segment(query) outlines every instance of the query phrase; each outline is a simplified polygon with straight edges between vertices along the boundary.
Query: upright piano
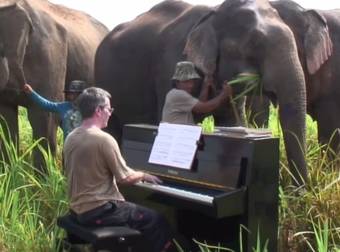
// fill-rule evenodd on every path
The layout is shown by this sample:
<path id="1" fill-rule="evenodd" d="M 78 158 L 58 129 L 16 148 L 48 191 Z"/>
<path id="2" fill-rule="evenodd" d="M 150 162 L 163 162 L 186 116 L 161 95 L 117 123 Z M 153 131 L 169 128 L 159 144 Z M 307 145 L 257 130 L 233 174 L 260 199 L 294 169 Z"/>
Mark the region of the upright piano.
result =
<path id="1" fill-rule="evenodd" d="M 190 241 L 197 241 L 211 245 L 218 245 L 238 251 L 251 252 L 257 245 L 259 241 L 262 247 L 267 243 L 268 252 L 277 252 L 278 218 L 278 192 L 279 170 L 279 139 L 268 136 L 252 137 L 233 137 L 222 134 L 202 134 L 190 171 L 167 166 L 149 163 L 148 159 L 157 133 L 158 126 L 131 124 L 123 127 L 122 152 L 127 164 L 135 169 L 141 170 L 158 176 L 162 179 L 163 183 L 159 185 L 144 183 L 124 187 L 122 191 L 127 200 L 153 208 L 163 213 L 168 219 L 175 231 Z M 192 243 L 190 249 L 194 249 L 195 243 Z"/>

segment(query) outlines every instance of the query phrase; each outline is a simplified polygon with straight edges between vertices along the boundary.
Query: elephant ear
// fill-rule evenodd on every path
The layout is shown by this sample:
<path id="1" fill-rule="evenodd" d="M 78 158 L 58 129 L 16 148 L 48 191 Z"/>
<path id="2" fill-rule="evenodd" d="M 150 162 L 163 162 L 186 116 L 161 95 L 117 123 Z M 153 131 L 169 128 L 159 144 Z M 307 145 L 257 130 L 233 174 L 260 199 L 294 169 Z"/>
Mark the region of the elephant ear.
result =
<path id="1" fill-rule="evenodd" d="M 323 15 L 319 13 L 315 10 L 309 10 L 305 13 L 309 27 L 305 35 L 304 44 L 306 55 L 307 69 L 310 74 L 314 74 L 331 55 L 332 54 L 333 46 L 330 36 L 328 28 L 327 22 Z"/>
<path id="2" fill-rule="evenodd" d="M 212 18 L 216 12 L 212 11 L 202 18 L 192 29 L 187 38 L 185 47 L 183 52 L 186 56 L 188 60 L 192 61 L 203 73 L 207 75 L 211 75 L 215 72 L 216 68 L 216 63 L 218 52 L 218 44 L 216 32 L 212 24 Z"/>

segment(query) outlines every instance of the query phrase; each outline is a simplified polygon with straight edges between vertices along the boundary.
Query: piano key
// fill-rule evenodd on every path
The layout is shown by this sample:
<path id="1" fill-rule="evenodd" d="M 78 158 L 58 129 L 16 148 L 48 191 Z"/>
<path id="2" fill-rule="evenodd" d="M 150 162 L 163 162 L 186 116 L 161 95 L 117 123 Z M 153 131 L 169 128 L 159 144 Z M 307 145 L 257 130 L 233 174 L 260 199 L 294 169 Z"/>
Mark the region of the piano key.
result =
<path id="1" fill-rule="evenodd" d="M 181 198 L 190 200 L 194 200 L 204 204 L 211 205 L 213 204 L 213 199 L 215 199 L 211 196 L 206 195 L 198 193 L 180 189 L 163 185 L 157 184 L 153 184 L 144 182 L 140 182 L 136 184 L 137 186 L 149 189 L 153 191 L 155 191 L 163 193 Z"/>

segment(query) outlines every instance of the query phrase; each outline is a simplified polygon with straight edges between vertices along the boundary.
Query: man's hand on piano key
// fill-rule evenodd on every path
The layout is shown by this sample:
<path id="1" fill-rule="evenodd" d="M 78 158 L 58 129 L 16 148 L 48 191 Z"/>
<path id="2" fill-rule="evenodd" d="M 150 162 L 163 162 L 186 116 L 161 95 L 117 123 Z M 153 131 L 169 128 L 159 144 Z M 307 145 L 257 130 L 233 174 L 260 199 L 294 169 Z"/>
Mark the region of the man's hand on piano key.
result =
<path id="1" fill-rule="evenodd" d="M 162 182 L 162 180 L 155 176 L 147 173 L 144 173 L 143 179 L 142 180 L 146 182 L 148 182 L 154 184 L 161 184 Z"/>

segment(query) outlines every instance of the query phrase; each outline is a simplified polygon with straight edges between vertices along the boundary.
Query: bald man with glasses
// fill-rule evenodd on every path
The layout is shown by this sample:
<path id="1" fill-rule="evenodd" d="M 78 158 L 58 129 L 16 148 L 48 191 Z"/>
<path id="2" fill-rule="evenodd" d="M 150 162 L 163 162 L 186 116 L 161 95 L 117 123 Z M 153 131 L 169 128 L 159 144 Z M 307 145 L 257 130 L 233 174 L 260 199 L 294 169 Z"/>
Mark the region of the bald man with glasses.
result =
<path id="1" fill-rule="evenodd" d="M 132 184 L 142 181 L 146 181 L 150 183 L 162 183 L 157 177 L 146 173 L 134 170 L 126 165 L 126 163 L 120 152 L 117 142 L 112 136 L 102 130 L 107 124 L 113 110 L 110 104 L 110 94 L 104 90 L 96 87 L 92 87 L 84 90 L 78 98 L 77 102 L 78 108 L 82 116 L 83 120 L 81 125 L 70 133 L 65 142 L 63 151 L 64 155 L 64 163 L 68 186 L 68 193 L 70 201 L 70 211 L 75 217 L 80 224 L 92 226 L 119 226 L 126 225 L 140 231 L 148 241 L 152 248 L 150 251 L 157 252 L 174 251 L 174 246 L 172 242 L 172 234 L 169 226 L 164 217 L 155 211 L 151 209 L 125 201 L 124 196 L 120 193 L 118 185 L 127 184 Z"/>

